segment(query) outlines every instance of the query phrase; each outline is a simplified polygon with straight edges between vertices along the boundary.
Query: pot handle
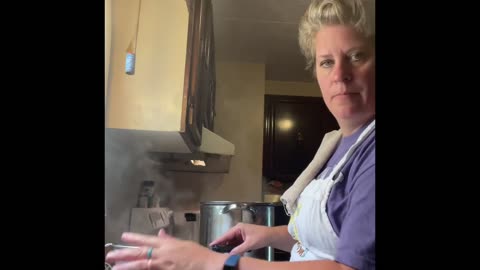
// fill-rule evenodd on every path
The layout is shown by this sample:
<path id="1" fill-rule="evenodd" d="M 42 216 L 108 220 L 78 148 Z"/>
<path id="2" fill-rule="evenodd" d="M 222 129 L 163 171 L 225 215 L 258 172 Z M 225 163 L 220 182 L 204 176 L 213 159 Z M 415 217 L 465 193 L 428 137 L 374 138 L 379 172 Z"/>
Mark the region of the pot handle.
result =
<path id="1" fill-rule="evenodd" d="M 238 203 L 233 203 L 224 207 L 222 211 L 221 210 L 221 214 L 225 214 L 233 210 L 240 209 L 243 211 L 245 211 L 246 210 L 251 212 L 252 214 L 252 218 L 254 221 L 256 217 L 256 213 L 255 211 L 252 207 L 245 203 L 237 204 Z"/>

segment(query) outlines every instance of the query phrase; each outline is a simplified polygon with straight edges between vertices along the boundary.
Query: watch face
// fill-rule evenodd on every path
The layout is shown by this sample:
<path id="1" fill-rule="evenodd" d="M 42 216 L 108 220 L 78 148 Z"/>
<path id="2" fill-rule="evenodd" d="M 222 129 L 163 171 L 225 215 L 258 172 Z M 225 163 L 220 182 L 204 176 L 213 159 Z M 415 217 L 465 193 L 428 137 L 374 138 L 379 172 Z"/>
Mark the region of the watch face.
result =
<path id="1" fill-rule="evenodd" d="M 223 245 L 215 245 L 211 246 L 211 248 L 214 252 L 215 251 L 221 253 L 229 253 L 234 247 L 235 246 Z"/>

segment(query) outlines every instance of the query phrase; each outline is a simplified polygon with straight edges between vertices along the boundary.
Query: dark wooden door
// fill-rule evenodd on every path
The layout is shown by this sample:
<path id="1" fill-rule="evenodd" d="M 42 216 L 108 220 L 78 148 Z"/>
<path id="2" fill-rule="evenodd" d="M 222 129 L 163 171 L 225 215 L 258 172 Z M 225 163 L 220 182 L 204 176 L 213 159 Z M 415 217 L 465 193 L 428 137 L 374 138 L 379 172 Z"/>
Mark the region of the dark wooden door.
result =
<path id="1" fill-rule="evenodd" d="M 263 175 L 270 180 L 277 180 L 283 182 L 293 182 L 306 167 L 310 162 L 315 154 L 323 138 L 324 134 L 339 128 L 334 117 L 328 110 L 322 98 L 318 97 L 284 96 L 274 95 L 265 95 L 265 102 L 264 148 L 263 161 Z"/>

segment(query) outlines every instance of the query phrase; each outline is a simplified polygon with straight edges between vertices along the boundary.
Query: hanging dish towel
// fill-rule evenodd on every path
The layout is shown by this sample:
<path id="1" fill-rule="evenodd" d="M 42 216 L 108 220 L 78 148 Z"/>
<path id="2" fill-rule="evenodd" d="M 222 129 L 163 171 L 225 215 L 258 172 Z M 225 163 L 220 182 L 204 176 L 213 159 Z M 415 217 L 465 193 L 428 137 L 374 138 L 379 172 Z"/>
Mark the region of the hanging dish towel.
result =
<path id="1" fill-rule="evenodd" d="M 328 160 L 333 153 L 341 139 L 342 135 L 341 130 L 336 130 L 325 134 L 323 139 L 318 150 L 313 159 L 304 171 L 300 175 L 296 180 L 292 186 L 284 192 L 280 199 L 284 205 L 287 211 L 287 215 L 292 215 L 296 208 L 296 203 L 297 199 L 303 190 L 312 180 L 323 166 Z"/>

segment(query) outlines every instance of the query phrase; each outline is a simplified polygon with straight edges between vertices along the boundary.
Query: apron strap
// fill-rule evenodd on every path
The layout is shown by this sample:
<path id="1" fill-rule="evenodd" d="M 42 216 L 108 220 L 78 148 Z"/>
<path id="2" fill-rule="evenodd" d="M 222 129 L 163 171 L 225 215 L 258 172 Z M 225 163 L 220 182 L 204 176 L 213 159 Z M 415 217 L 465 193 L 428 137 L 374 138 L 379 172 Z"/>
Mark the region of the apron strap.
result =
<path id="1" fill-rule="evenodd" d="M 337 164 L 334 168 L 331 173 L 331 175 L 333 175 L 332 179 L 334 182 L 337 178 L 341 170 L 353 154 L 354 152 L 367 137 L 368 136 L 375 130 L 375 118 L 369 125 L 360 135 L 357 139 L 355 143 L 351 146 L 347 152 Z"/>

